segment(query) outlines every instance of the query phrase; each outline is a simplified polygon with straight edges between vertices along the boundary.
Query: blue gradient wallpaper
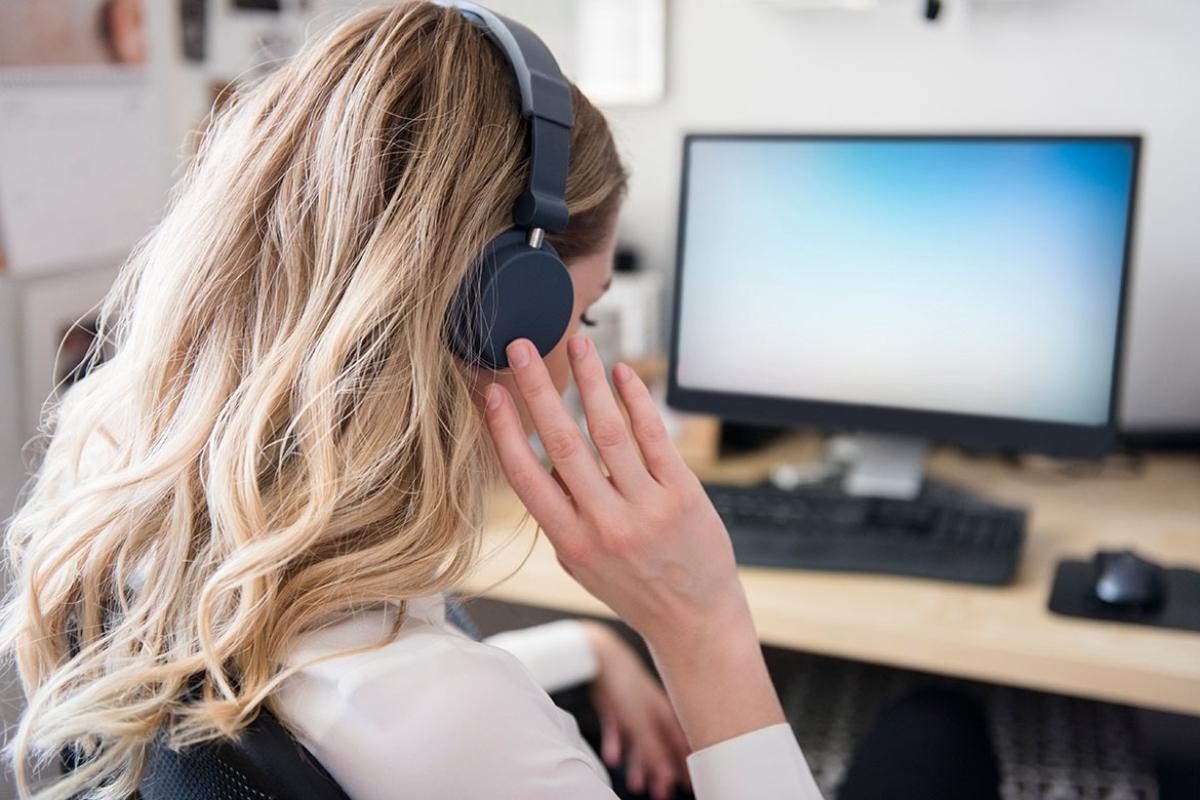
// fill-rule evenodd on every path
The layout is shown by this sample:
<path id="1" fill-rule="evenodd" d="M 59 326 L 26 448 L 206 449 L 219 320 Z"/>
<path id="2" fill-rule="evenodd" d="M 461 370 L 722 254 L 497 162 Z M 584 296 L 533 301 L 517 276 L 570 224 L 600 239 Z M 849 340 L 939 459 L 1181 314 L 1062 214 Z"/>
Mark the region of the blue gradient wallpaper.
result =
<path id="1" fill-rule="evenodd" d="M 694 139 L 690 143 L 680 309 L 678 381 L 684 388 L 1091 425 L 1108 420 L 1134 149 L 1126 140 L 900 140 Z"/>

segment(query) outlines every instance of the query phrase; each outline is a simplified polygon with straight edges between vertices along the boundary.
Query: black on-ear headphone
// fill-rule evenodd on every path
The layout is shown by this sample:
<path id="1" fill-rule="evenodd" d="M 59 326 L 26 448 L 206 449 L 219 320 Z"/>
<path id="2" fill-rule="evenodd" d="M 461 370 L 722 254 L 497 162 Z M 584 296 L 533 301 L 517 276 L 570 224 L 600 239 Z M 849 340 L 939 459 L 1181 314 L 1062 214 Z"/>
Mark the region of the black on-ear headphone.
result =
<path id="1" fill-rule="evenodd" d="M 568 328 L 574 305 L 573 285 L 563 262 L 544 235 L 565 230 L 569 217 L 565 196 L 569 164 L 569 139 L 574 117 L 569 87 L 547 46 L 530 30 L 473 2 L 448 2 L 472 22 L 480 26 L 503 53 L 512 68 L 518 84 L 522 114 L 530 123 L 529 181 L 513 207 L 513 227 L 497 235 L 486 246 L 458 290 L 447 324 L 447 334 L 452 351 L 464 360 L 493 370 L 508 367 L 505 347 L 516 338 L 528 338 L 543 356 L 556 346 Z"/>

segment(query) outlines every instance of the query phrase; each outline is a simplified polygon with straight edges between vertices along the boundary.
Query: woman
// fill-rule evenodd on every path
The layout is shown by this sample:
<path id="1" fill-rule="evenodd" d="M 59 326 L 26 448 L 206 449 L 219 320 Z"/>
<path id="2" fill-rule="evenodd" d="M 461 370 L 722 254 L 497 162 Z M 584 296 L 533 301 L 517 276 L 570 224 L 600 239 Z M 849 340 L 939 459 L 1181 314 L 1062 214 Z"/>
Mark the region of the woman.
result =
<path id="1" fill-rule="evenodd" d="M 577 304 L 570 332 L 545 360 L 523 339 L 509 345 L 510 372 L 472 368 L 450 354 L 443 329 L 456 289 L 485 242 L 505 227 L 523 180 L 527 138 L 507 65 L 479 29 L 450 8 L 413 3 L 356 16 L 236 102 L 217 122 L 161 225 L 136 251 L 105 306 L 103 319 L 118 319 L 116 355 L 75 386 L 52 417 L 54 435 L 32 491 L 11 526 L 8 548 L 18 576 L 4 621 L 4 647 L 15 652 L 29 703 L 11 745 L 21 791 L 30 795 L 30 768 L 73 750 L 79 766 L 35 796 L 126 798 L 138 787 L 149 743 L 162 730 L 176 747 L 238 733 L 264 705 L 273 709 L 355 800 L 390 797 L 612 797 L 603 767 L 523 663 L 498 647 L 470 640 L 447 622 L 442 593 L 460 581 L 476 555 L 485 488 L 497 461 L 576 579 L 628 621 L 648 642 L 687 743 L 671 744 L 674 720 L 632 724 L 658 697 L 649 685 L 611 643 L 595 649 L 602 684 L 609 669 L 642 700 L 621 722 L 633 769 L 662 797 L 673 779 L 663 752 L 685 750 L 699 797 L 817 797 L 814 785 L 769 681 L 721 522 L 668 440 L 645 387 L 626 366 L 613 369 L 620 407 L 592 347 L 574 332 L 607 284 L 625 175 L 602 116 L 576 89 L 567 196 L 571 225 L 550 240 L 569 266 Z M 581 390 L 591 435 L 610 474 L 604 475 L 558 398 L 572 373 Z M 534 428 L 554 463 L 557 480 L 540 468 L 525 437 Z"/>

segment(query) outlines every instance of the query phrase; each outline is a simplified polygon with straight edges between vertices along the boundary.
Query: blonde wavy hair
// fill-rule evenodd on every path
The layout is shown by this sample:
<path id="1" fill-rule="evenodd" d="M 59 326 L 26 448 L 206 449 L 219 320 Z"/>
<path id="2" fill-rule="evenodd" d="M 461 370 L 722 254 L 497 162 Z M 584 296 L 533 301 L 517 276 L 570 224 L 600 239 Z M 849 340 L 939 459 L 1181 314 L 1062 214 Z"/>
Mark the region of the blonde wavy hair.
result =
<path id="1" fill-rule="evenodd" d="M 381 602 L 398 604 L 453 587 L 474 559 L 491 454 L 472 397 L 475 377 L 444 345 L 443 325 L 453 295 L 485 241 L 506 227 L 527 172 L 528 139 L 510 69 L 481 31 L 452 9 L 416 2 L 360 13 L 308 47 L 281 69 L 238 95 L 213 123 L 161 223 L 135 250 L 101 309 L 101 340 L 116 351 L 47 411 L 47 452 L 6 537 L 14 585 L 3 612 L 0 646 L 15 658 L 29 703 L 8 746 L 22 797 L 127 799 L 135 794 L 150 743 L 161 731 L 175 747 L 238 734 L 288 673 L 282 663 L 290 639 L 336 614 Z M 572 224 L 552 241 L 566 260 L 599 250 L 613 224 L 626 178 L 603 116 L 572 86 L 576 113 L 567 196 Z M 46 775 L 63 752 L 76 754 L 79 766 L 63 776 Z"/>

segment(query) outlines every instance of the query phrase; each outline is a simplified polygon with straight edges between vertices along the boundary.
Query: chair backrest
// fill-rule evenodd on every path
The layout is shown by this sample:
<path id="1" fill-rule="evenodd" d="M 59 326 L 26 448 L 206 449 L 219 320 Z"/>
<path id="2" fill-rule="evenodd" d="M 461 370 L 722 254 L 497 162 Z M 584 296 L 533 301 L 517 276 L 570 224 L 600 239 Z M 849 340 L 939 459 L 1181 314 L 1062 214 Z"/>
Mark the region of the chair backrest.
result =
<path id="1" fill-rule="evenodd" d="M 146 773 L 138 790 L 142 800 L 351 800 L 312 755 L 286 730 L 269 710 L 263 708 L 237 741 L 223 740 L 187 748 L 179 752 L 168 749 L 161 737 L 151 747 Z"/>

